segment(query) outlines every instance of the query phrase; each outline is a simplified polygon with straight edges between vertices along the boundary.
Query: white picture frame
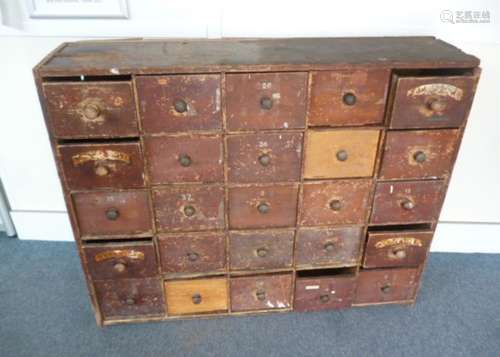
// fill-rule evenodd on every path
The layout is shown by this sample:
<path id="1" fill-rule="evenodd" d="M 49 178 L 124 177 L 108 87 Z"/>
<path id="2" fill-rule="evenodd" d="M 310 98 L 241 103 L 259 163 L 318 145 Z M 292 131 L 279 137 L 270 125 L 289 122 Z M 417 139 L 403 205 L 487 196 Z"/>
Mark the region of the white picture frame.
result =
<path id="1" fill-rule="evenodd" d="M 125 19 L 129 18 L 129 16 L 127 0 L 26 0 L 30 18 L 56 18 L 71 19 L 75 18 L 98 19 L 108 18 Z"/>

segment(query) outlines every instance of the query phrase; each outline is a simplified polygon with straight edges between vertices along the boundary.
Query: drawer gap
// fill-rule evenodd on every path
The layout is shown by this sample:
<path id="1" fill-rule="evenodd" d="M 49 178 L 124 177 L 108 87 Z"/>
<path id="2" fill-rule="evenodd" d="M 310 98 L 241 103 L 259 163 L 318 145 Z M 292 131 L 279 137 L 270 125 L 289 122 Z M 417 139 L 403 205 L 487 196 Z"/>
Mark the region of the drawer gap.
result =
<path id="1" fill-rule="evenodd" d="M 346 268 L 334 268 L 320 269 L 308 270 L 296 271 L 297 278 L 309 278 L 329 276 L 335 276 L 356 275 L 357 267 L 348 267 Z"/>
<path id="2" fill-rule="evenodd" d="M 135 143 L 139 142 L 139 136 L 132 136 L 134 137 L 116 138 L 95 138 L 73 139 L 60 139 L 56 142 L 61 145 L 68 144 L 102 144 L 125 143 Z"/>
<path id="3" fill-rule="evenodd" d="M 368 232 L 381 232 L 404 231 L 413 231 L 432 230 L 432 224 L 430 223 L 419 223 L 417 224 L 406 224 L 396 225 L 376 226 L 372 226 L 368 227 Z"/>
<path id="4" fill-rule="evenodd" d="M 423 76 L 421 77 L 430 76 L 465 76 L 474 74 L 474 68 L 440 68 L 438 69 L 411 69 L 395 70 L 394 73 L 399 76 Z"/>
<path id="5" fill-rule="evenodd" d="M 95 245 L 102 246 L 108 244 L 118 244 L 116 243 L 125 244 L 132 244 L 130 245 L 141 243 L 148 243 L 153 242 L 153 238 L 151 237 L 136 237 L 138 238 L 128 239 L 124 238 L 112 239 L 89 239 L 82 241 L 84 246 Z"/>
<path id="6" fill-rule="evenodd" d="M 126 81 L 130 81 L 133 77 L 130 75 L 124 75 L 102 76 L 90 76 L 82 75 L 80 76 L 63 76 L 59 77 L 55 76 L 46 77 L 42 78 L 43 82 L 109 82 Z"/>

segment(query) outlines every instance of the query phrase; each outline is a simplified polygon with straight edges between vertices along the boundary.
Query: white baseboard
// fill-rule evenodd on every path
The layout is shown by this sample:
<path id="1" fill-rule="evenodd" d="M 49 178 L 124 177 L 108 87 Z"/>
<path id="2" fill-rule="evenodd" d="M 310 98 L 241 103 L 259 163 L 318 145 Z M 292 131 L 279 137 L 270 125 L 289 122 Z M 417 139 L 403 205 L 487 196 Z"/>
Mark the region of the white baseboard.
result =
<path id="1" fill-rule="evenodd" d="M 500 253 L 500 224 L 482 223 L 464 223 L 444 222 L 438 224 L 435 236 L 430 251 L 437 252 L 478 253 Z M 13 211 L 11 215 L 18 233 L 19 239 L 28 240 L 65 241 L 73 241 L 72 233 L 68 216 L 66 212 L 51 212 Z"/>

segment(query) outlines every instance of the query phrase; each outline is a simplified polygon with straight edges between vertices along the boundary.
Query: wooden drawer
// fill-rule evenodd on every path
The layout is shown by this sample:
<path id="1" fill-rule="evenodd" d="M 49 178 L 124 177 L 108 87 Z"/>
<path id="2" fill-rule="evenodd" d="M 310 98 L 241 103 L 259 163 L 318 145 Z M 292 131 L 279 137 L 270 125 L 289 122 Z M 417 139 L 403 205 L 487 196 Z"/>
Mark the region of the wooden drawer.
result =
<path id="1" fill-rule="evenodd" d="M 291 308 L 292 278 L 292 274 L 281 274 L 253 276 L 230 278 L 231 311 L 267 310 Z"/>
<path id="2" fill-rule="evenodd" d="M 158 236 L 159 250 L 161 261 L 162 271 L 166 273 L 188 273 L 211 272 L 224 271 L 226 266 L 226 239 L 224 233 L 190 233 L 188 234 L 164 234 Z"/>
<path id="3" fill-rule="evenodd" d="M 363 266 L 366 268 L 400 267 L 409 266 L 417 266 L 423 263 L 425 259 L 432 239 L 433 233 L 429 231 L 425 232 L 419 232 L 404 231 L 400 232 L 369 232 L 365 252 Z"/>
<path id="4" fill-rule="evenodd" d="M 310 106 L 308 116 L 308 124 L 312 126 L 353 126 L 371 124 L 381 124 L 384 119 L 384 113 L 390 75 L 390 71 L 386 69 L 378 70 L 371 70 L 362 69 L 358 70 L 311 72 L 311 87 Z"/>
<path id="5" fill-rule="evenodd" d="M 315 271 L 311 271 L 306 274 L 312 276 L 301 277 L 299 271 L 295 284 L 294 310 L 303 312 L 310 311 L 317 311 L 329 309 L 336 309 L 347 308 L 351 306 L 354 296 L 356 284 L 356 278 L 354 274 L 324 275 L 313 276 Z"/>
<path id="6" fill-rule="evenodd" d="M 373 175 L 375 160 L 377 153 L 380 131 L 378 130 L 311 130 L 306 133 L 305 152 L 305 164 L 304 175 L 305 179 L 326 178 L 359 177 L 368 177 Z"/>
<path id="7" fill-rule="evenodd" d="M 227 288 L 227 278 L 210 278 L 208 279 L 198 279 L 170 281 L 165 282 L 165 288 L 167 304 L 167 311 L 169 315 L 175 315 L 194 314 L 220 312 L 227 311 L 228 305 L 227 299 L 228 295 Z"/>
<path id="8" fill-rule="evenodd" d="M 76 83 L 44 83 L 43 89 L 46 99 L 48 116 L 55 137 L 68 139 L 85 138 L 103 138 L 130 137 L 139 135 L 134 99 L 131 84 L 127 82 L 86 82 Z"/>
<path id="9" fill-rule="evenodd" d="M 375 224 L 432 222 L 437 220 L 441 207 L 445 192 L 444 181 L 418 181 L 396 182 L 392 183 L 386 182 L 379 182 L 376 186 L 374 201 L 370 222 Z"/>
<path id="10" fill-rule="evenodd" d="M 143 129 L 145 133 L 176 132 L 202 130 L 218 130 L 222 128 L 221 109 L 221 103 L 220 74 L 202 74 L 198 75 L 175 75 L 153 76 L 137 76 L 136 84 Z"/>
<path id="11" fill-rule="evenodd" d="M 107 188 L 132 188 L 144 186 L 144 179 L 143 174 L 144 168 L 142 155 L 139 143 L 122 143 L 118 144 L 71 144 L 58 146 L 59 153 L 65 181 L 68 188 L 73 190 L 84 189 Z"/>
<path id="12" fill-rule="evenodd" d="M 127 235 L 146 235 L 152 233 L 152 218 L 148 192 L 143 190 L 131 190 L 127 191 L 97 192 L 82 192 L 72 194 L 81 239 L 89 238 L 96 239 L 96 236 L 108 237 L 111 236 L 119 236 L 122 238 Z"/>
<path id="13" fill-rule="evenodd" d="M 290 133 L 268 134 L 263 134 L 233 135 L 227 137 L 228 160 L 228 178 L 230 182 L 238 182 L 242 183 L 255 182 L 262 182 L 297 181 L 300 179 L 302 146 L 302 134 L 298 133 Z"/>
<path id="14" fill-rule="evenodd" d="M 230 266 L 231 270 L 245 270 L 268 269 L 286 268 L 291 267 L 292 263 L 294 238 L 295 231 L 285 231 L 265 230 L 267 231 L 243 232 L 230 232 L 229 237 Z"/>
<path id="15" fill-rule="evenodd" d="M 223 163 L 223 143 L 220 136 L 182 135 L 184 136 L 168 136 L 144 137 L 145 151 L 151 183 L 156 184 L 183 182 L 221 182 L 224 180 Z"/>
<path id="16" fill-rule="evenodd" d="M 426 128 L 449 127 L 458 127 L 463 125 L 468 115 L 473 98 L 478 78 L 478 75 L 466 75 L 462 76 L 396 77 L 396 89 L 391 113 L 390 128 Z"/>
<path id="17" fill-rule="evenodd" d="M 165 305 L 162 290 L 161 283 L 158 278 L 148 278 L 146 279 L 135 279 L 103 280 L 94 282 L 95 289 L 101 312 L 105 319 L 115 319 L 156 315 L 163 315 L 165 311 Z"/>
<path id="18" fill-rule="evenodd" d="M 371 304 L 395 302 L 408 302 L 414 300 L 418 284 L 418 269 L 403 268 L 405 269 L 395 269 L 361 270 L 358 277 L 356 293 L 354 304 Z"/>
<path id="19" fill-rule="evenodd" d="M 121 279 L 142 278 L 158 276 L 158 269 L 155 250 L 152 242 L 131 242 L 129 243 L 111 243 L 86 245 L 83 249 L 89 270 L 90 274 L 94 280 Z"/>
<path id="20" fill-rule="evenodd" d="M 277 185 L 275 186 L 268 185 L 264 186 L 244 187 L 235 187 L 229 188 L 229 220 L 230 228 L 240 229 L 245 228 L 288 227 L 294 226 L 296 221 L 296 214 L 298 189 L 297 185 Z"/>
<path id="21" fill-rule="evenodd" d="M 340 224 L 362 224 L 368 219 L 368 203 L 372 189 L 372 180 L 368 179 L 361 179 L 357 180 L 340 180 L 328 182 L 304 183 L 303 188 L 303 194 L 301 214 L 301 224 L 306 226 Z"/>
<path id="22" fill-rule="evenodd" d="M 449 130 L 433 130 L 411 131 L 392 131 L 387 133 L 383 159 L 379 176 L 382 179 L 434 178 L 444 178 L 450 175 L 456 153 L 459 143 L 459 131 L 453 129 Z"/>
<path id="23" fill-rule="evenodd" d="M 153 203 L 158 231 L 195 231 L 219 229 L 224 228 L 224 190 L 221 186 L 207 185 L 187 185 L 183 186 L 172 186 L 153 189 Z"/>
<path id="24" fill-rule="evenodd" d="M 226 74 L 226 99 L 227 121 L 228 130 L 232 131 L 257 129 L 300 128 L 305 127 L 305 115 L 307 88 L 307 73 L 260 73 Z"/>
<path id="25" fill-rule="evenodd" d="M 295 265 L 303 267 L 325 266 L 338 267 L 354 266 L 359 263 L 363 238 L 363 227 L 346 227 L 344 228 L 302 228 L 298 230 L 295 246 Z"/>

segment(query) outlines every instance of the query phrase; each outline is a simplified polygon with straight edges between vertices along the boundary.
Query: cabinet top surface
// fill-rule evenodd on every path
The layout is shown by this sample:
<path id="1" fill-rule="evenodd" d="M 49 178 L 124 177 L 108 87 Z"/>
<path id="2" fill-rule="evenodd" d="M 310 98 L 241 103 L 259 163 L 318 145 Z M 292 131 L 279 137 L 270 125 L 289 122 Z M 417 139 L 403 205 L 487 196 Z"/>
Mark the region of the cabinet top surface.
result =
<path id="1" fill-rule="evenodd" d="M 104 41 L 86 41 L 66 43 L 40 63 L 35 69 L 40 76 L 100 75 L 209 72 L 225 71 L 229 72 L 325 69 L 339 69 L 355 66 L 391 67 L 396 68 L 470 68 L 478 66 L 479 60 L 455 47 L 433 37 L 366 37 L 364 38 L 306 38 L 260 39 L 182 40 L 144 40 L 144 39 Z"/>

